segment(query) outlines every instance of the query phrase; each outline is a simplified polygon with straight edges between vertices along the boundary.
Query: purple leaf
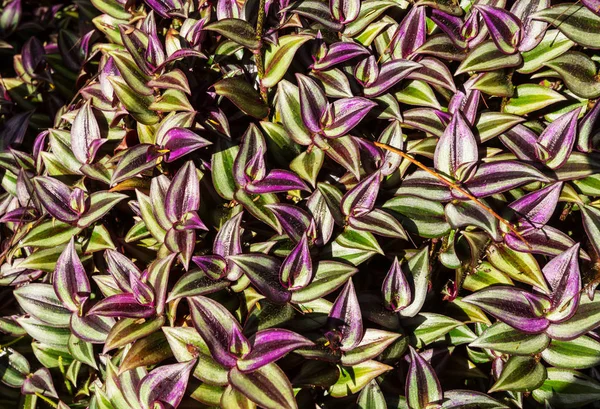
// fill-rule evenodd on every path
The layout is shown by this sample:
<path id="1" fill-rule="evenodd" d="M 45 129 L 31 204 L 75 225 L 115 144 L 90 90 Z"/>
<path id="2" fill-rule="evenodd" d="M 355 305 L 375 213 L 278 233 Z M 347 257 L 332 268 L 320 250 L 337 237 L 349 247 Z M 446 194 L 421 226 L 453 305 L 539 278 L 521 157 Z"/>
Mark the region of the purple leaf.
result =
<path id="1" fill-rule="evenodd" d="M 22 15 L 22 0 L 11 0 L 4 8 L 0 17 L 0 27 L 5 35 L 10 33 L 14 31 L 18 26 L 20 22 Z"/>
<path id="2" fill-rule="evenodd" d="M 467 89 L 466 94 L 461 91 L 456 92 L 449 102 L 448 111 L 453 114 L 460 110 L 464 115 L 469 125 L 473 126 L 478 112 L 479 103 L 481 96 L 481 92 L 473 89 Z"/>
<path id="3" fill-rule="evenodd" d="M 407 279 L 401 267 L 397 257 L 395 257 L 392 265 L 382 283 L 382 294 L 384 299 L 385 307 L 393 311 L 397 312 L 407 307 L 412 301 L 412 292 Z"/>
<path id="4" fill-rule="evenodd" d="M 359 344 L 363 336 L 363 324 L 361 311 L 351 278 L 350 278 L 339 294 L 334 303 L 329 314 L 327 323 L 329 330 L 326 335 L 333 347 L 338 348 L 343 351 L 347 351 L 351 350 Z"/>
<path id="5" fill-rule="evenodd" d="M 235 159 L 233 167 L 233 175 L 239 187 L 244 187 L 253 181 L 263 179 L 266 174 L 266 167 L 264 161 L 264 155 L 267 149 L 265 140 L 262 134 L 256 125 L 251 124 L 242 137 L 242 142 L 238 153 Z"/>
<path id="6" fill-rule="evenodd" d="M 435 372 L 431 365 L 418 353 L 410 346 L 410 353 L 411 361 L 406 378 L 405 393 L 408 405 L 412 409 L 424 409 L 441 405 L 443 395 L 443 391 Z"/>
<path id="7" fill-rule="evenodd" d="M 384 129 L 378 139 L 378 142 L 386 144 L 397 149 L 402 150 L 404 145 L 402 131 L 399 121 L 394 120 Z M 383 153 L 383 158 L 379 170 L 382 176 L 388 176 L 394 173 L 398 168 L 402 162 L 402 157 L 390 151 L 384 150 Z"/>
<path id="8" fill-rule="evenodd" d="M 194 326 L 206 344 L 212 356 L 217 362 L 226 367 L 230 368 L 236 365 L 237 358 L 230 352 L 229 345 L 233 335 L 234 327 L 241 333 L 241 328 L 238 322 L 231 314 L 228 310 L 219 303 L 203 296 L 187 297 L 189 303 Z"/>
<path id="9" fill-rule="evenodd" d="M 495 161 L 480 164 L 475 173 L 466 184 L 469 191 L 478 198 L 485 197 L 510 190 L 521 185 L 532 182 L 538 181 L 547 183 L 551 181 L 543 174 L 533 166 L 515 161 Z"/>
<path id="10" fill-rule="evenodd" d="M 529 334 L 541 333 L 550 325 L 549 320 L 542 316 L 540 311 L 536 308 L 539 304 L 549 307 L 550 301 L 541 295 L 536 296 L 522 289 L 508 286 L 493 286 L 481 290 L 462 299 L 462 301 L 475 305 L 479 307 L 494 317 L 516 329 Z"/>
<path id="11" fill-rule="evenodd" d="M 388 61 L 381 66 L 377 79 L 368 86 L 364 88 L 364 95 L 369 98 L 378 96 L 384 93 L 389 89 L 408 76 L 412 72 L 422 67 L 421 64 L 409 60 L 399 59 L 398 60 Z"/>
<path id="12" fill-rule="evenodd" d="M 506 54 L 511 54 L 515 52 L 520 40 L 521 34 L 521 21 L 514 15 L 510 12 L 498 7 L 480 4 L 477 4 L 472 7 L 480 13 L 490 33 L 492 39 L 497 46 L 499 50 Z"/>
<path id="13" fill-rule="evenodd" d="M 276 361 L 297 348 L 312 346 L 313 342 L 304 337 L 289 330 L 276 328 L 278 329 L 269 329 L 258 331 L 254 337 L 250 341 L 252 347 L 251 352 L 242 359 L 237 362 L 238 369 L 242 372 L 252 372 L 263 366 Z"/>
<path id="14" fill-rule="evenodd" d="M 184 215 L 189 212 L 198 210 L 200 203 L 200 191 L 198 175 L 195 165 L 192 161 L 187 161 L 177 173 L 172 180 L 166 195 L 165 202 L 166 214 L 168 218 L 172 223 L 176 223 L 182 220 Z"/>
<path id="15" fill-rule="evenodd" d="M 333 103 L 333 117 L 331 121 L 323 124 L 324 128 L 323 133 L 330 138 L 336 138 L 345 135 L 359 123 L 377 103 L 361 97 L 342 98 Z"/>
<path id="16" fill-rule="evenodd" d="M 185 128 L 179 128 L 175 127 L 168 130 L 164 138 L 164 148 L 170 151 L 169 152 L 166 161 L 168 162 L 172 162 L 189 153 L 212 144 L 213 143 L 201 137 L 195 133 Z"/>
<path id="17" fill-rule="evenodd" d="M 371 232 L 371 233 L 386 237 L 398 238 L 408 240 L 408 237 L 404 229 L 399 221 L 391 215 L 380 209 L 373 209 L 373 210 L 358 217 L 350 216 L 348 219 L 348 225 L 360 230 Z"/>
<path id="18" fill-rule="evenodd" d="M 260 293 L 273 303 L 280 304 L 285 304 L 290 300 L 291 295 L 282 285 L 279 279 L 279 274 L 281 263 L 278 258 L 263 254 L 254 253 L 250 254 L 241 254 L 227 258 L 237 265 L 244 273 Z"/>
<path id="19" fill-rule="evenodd" d="M 25 379 L 21 389 L 21 394 L 30 394 L 32 395 L 38 393 L 50 397 L 58 399 L 57 393 L 53 383 L 52 377 L 50 371 L 46 368 L 40 368 L 32 374 Z"/>
<path id="20" fill-rule="evenodd" d="M 593 151 L 595 139 L 599 136 L 598 127 L 600 124 L 600 104 L 596 103 L 594 106 L 582 119 L 579 126 L 579 133 L 577 143 L 577 148 L 582 152 L 589 152 Z"/>
<path id="21" fill-rule="evenodd" d="M 73 153 L 78 160 L 83 164 L 91 162 L 94 158 L 95 152 L 94 145 L 101 141 L 100 129 L 91 107 L 91 100 L 87 100 L 78 111 L 73 122 L 71 130 L 71 144 Z"/>
<path id="22" fill-rule="evenodd" d="M 474 163 L 478 161 L 478 151 L 477 142 L 462 112 L 459 111 L 454 114 L 450 123 L 447 127 L 440 139 L 436 147 L 434 159 L 435 168 L 446 175 L 461 180 L 459 169 L 462 166 L 469 163 Z"/>
<path id="23" fill-rule="evenodd" d="M 196 359 L 186 362 L 160 366 L 153 370 L 141 380 L 138 387 L 139 399 L 143 409 L 151 409 L 156 408 L 155 403 L 167 405 L 162 407 L 168 408 L 176 408 L 180 403 L 183 398 L 187 386 L 188 380 L 196 363 Z"/>
<path id="24" fill-rule="evenodd" d="M 381 176 L 378 170 L 360 182 L 343 196 L 341 203 L 341 209 L 346 216 L 351 216 L 358 217 L 371 211 L 375 204 L 381 181 Z"/>
<path id="25" fill-rule="evenodd" d="M 508 206 L 515 214 L 516 219 L 515 223 L 522 228 L 534 227 L 539 228 L 543 227 L 551 218 L 558 203 L 563 184 L 560 182 L 551 184 L 542 189 L 530 193 L 520 198 L 512 203 Z"/>
<path id="26" fill-rule="evenodd" d="M 301 239 L 282 263 L 279 274 L 282 285 L 290 290 L 297 290 L 305 287 L 311 282 L 313 275 L 313 265 L 310 253 L 310 249 L 308 243 L 307 235 L 305 233 Z"/>
<path id="27" fill-rule="evenodd" d="M 70 207 L 71 189 L 66 185 L 55 178 L 39 176 L 34 179 L 34 183 L 35 191 L 40 200 L 50 215 L 59 220 L 69 223 L 76 222 L 79 218 L 79 213 Z"/>
<path id="28" fill-rule="evenodd" d="M 44 59 L 45 50 L 41 42 L 35 37 L 31 37 L 23 46 L 21 50 L 21 55 L 23 67 L 28 75 L 32 76 L 34 78 L 38 76 L 36 72 L 38 67 Z"/>
<path id="29" fill-rule="evenodd" d="M 594 13 L 600 16 L 600 0 L 582 0 L 581 3 Z"/>
<path id="30" fill-rule="evenodd" d="M 204 274 L 214 280 L 222 279 L 226 271 L 226 262 L 224 258 L 216 255 L 211 256 L 196 256 L 192 257 L 192 261 L 201 269 Z"/>
<path id="31" fill-rule="evenodd" d="M 154 145 L 146 144 L 140 144 L 128 149 L 122 156 L 111 178 L 111 185 L 114 185 L 125 180 L 133 177 L 140 173 L 156 166 L 160 155 Z"/>
<path id="32" fill-rule="evenodd" d="M 425 43 L 427 30 L 426 23 L 426 7 L 413 6 L 403 19 L 394 35 L 394 40 L 390 46 L 394 59 L 407 59 L 420 47 Z"/>
<path id="33" fill-rule="evenodd" d="M 322 128 L 321 123 L 321 118 L 328 103 L 325 94 L 318 84 L 313 79 L 301 74 L 295 74 L 298 82 L 300 97 L 300 104 L 301 112 L 304 123 L 309 130 L 314 133 L 320 132 Z"/>
<path id="34" fill-rule="evenodd" d="M 155 308 L 151 305 L 142 305 L 138 303 L 135 296 L 130 293 L 123 293 L 110 296 L 100 301 L 89 310 L 88 314 L 93 315 L 99 315 L 107 317 L 136 318 L 148 318 L 155 315 Z"/>
<path id="35" fill-rule="evenodd" d="M 354 69 L 354 75 L 357 80 L 363 87 L 367 87 L 371 85 L 375 82 L 379 75 L 379 68 L 376 57 L 372 55 L 364 59 L 357 64 Z"/>
<path id="36" fill-rule="evenodd" d="M 72 238 L 58 259 L 54 273 L 53 280 L 54 289 L 58 297 L 66 308 L 75 313 L 79 313 L 84 302 L 89 296 L 91 292 L 91 287 L 85 270 L 75 250 L 74 238 Z"/>
<path id="37" fill-rule="evenodd" d="M 167 231 L 165 238 L 165 244 L 170 252 L 178 254 L 181 262 L 186 270 L 189 268 L 189 262 L 191 261 L 196 239 L 196 234 L 194 230 L 180 230 L 174 227 Z"/>
<path id="38" fill-rule="evenodd" d="M 349 42 L 337 42 L 330 45 L 326 55 L 311 67 L 315 70 L 326 70 L 336 65 L 362 55 L 368 55 L 369 51 L 360 44 Z M 339 0 L 341 3 L 351 1 L 353 0 Z"/>
<path id="39" fill-rule="evenodd" d="M 289 171 L 276 169 L 268 173 L 264 178 L 259 181 L 246 185 L 246 191 L 250 193 L 259 194 L 286 192 L 292 190 L 301 190 L 310 191 L 307 185 L 295 174 Z"/>
<path id="40" fill-rule="evenodd" d="M 552 169 L 557 169 L 564 165 L 571 153 L 575 141 L 577 129 L 577 119 L 581 110 L 581 106 L 567 113 L 562 115 L 550 124 L 546 128 L 538 138 L 538 158 L 543 161 L 546 165 Z"/>
<path id="41" fill-rule="evenodd" d="M 532 162 L 537 160 L 537 143 L 538 135 L 530 129 L 520 124 L 518 124 L 503 134 L 499 136 L 500 141 L 511 151 L 516 155 L 519 160 Z"/>
<path id="42" fill-rule="evenodd" d="M 360 11 L 361 5 L 360 0 L 330 0 L 330 9 L 331 13 L 335 20 L 336 20 L 343 24 L 348 24 L 355 20 L 358 16 Z"/>
<path id="43" fill-rule="evenodd" d="M 511 248 L 517 251 L 538 254 L 554 256 L 559 254 L 576 244 L 571 237 L 559 230 L 548 225 L 540 229 L 531 228 L 520 231 L 522 237 L 527 241 L 528 245 L 524 243 L 521 239 L 515 236 L 512 232 L 505 235 L 504 239 L 506 244 Z M 589 259 L 588 255 L 582 252 L 581 258 Z"/>
<path id="44" fill-rule="evenodd" d="M 273 213 L 288 236 L 296 243 L 300 241 L 304 233 L 308 231 L 313 223 L 312 217 L 304 210 L 298 207 L 292 205 L 280 203 L 266 205 Z"/>
<path id="45" fill-rule="evenodd" d="M 123 292 L 131 292 L 131 288 L 130 284 L 132 275 L 140 279 L 141 275 L 141 272 L 131 260 L 122 254 L 110 249 L 105 251 L 104 256 L 107 264 L 108 270 L 113 277 L 116 283 Z"/>
<path id="46" fill-rule="evenodd" d="M 437 9 L 433 9 L 431 15 L 431 20 L 438 26 L 440 30 L 447 34 L 454 44 L 461 48 L 466 48 L 467 44 L 461 33 L 461 29 L 463 22 L 461 18 L 447 13 L 443 11 Z"/>
<path id="47" fill-rule="evenodd" d="M 548 282 L 552 291 L 550 295 L 552 306 L 547 318 L 553 322 L 562 322 L 567 320 L 573 316 L 577 310 L 581 288 L 581 279 L 578 261 L 579 255 L 579 244 L 577 243 L 567 250 L 551 260 L 542 270 L 544 276 Z"/>
<path id="48" fill-rule="evenodd" d="M 524 52 L 529 51 L 536 47 L 542 40 L 548 24 L 544 22 L 531 19 L 532 15 L 539 11 L 549 8 L 551 3 L 551 0 L 517 0 L 514 3 L 510 10 L 510 11 L 516 18 L 520 20 L 522 24 L 521 35 L 522 38 L 518 48 L 520 52 Z"/>

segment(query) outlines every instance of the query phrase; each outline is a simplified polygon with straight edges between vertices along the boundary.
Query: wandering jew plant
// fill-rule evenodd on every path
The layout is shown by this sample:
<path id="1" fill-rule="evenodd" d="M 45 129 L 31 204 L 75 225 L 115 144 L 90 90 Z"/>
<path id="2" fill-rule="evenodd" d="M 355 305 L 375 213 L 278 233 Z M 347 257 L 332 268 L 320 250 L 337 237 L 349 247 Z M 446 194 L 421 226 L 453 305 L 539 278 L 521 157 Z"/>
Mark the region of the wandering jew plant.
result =
<path id="1" fill-rule="evenodd" d="M 0 409 L 100 409 L 251 408 L 471 409 L 600 408 L 600 390 L 600 160 L 600 1 L 502 0 L 68 0 L 4 0 L 0 2 L 0 92 Z"/>

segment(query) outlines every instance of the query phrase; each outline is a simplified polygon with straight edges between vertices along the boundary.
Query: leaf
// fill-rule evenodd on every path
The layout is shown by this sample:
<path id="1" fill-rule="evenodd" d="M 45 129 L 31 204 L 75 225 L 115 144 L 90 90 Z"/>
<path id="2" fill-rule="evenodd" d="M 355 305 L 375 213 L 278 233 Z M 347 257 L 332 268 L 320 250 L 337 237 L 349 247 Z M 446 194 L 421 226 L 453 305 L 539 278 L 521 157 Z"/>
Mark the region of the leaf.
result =
<path id="1" fill-rule="evenodd" d="M 361 311 L 351 278 L 350 278 L 336 299 L 329 314 L 327 325 L 330 329 L 328 336 L 333 344 L 337 346 L 343 351 L 349 351 L 356 347 L 360 342 L 363 336 L 363 324 Z"/>
<path id="2" fill-rule="evenodd" d="M 214 22 L 203 27 L 203 30 L 214 31 L 230 39 L 243 46 L 252 50 L 259 48 L 259 41 L 257 38 L 254 28 L 247 21 L 236 18 L 225 18 Z"/>
<path id="3" fill-rule="evenodd" d="M 277 92 L 277 111 L 280 115 L 282 124 L 288 132 L 291 138 L 297 143 L 303 145 L 310 145 L 312 142 L 312 134 L 305 125 L 301 111 L 301 106 L 299 89 L 287 80 L 279 81 Z"/>
<path id="4" fill-rule="evenodd" d="M 487 251 L 487 259 L 493 266 L 515 280 L 535 286 L 546 292 L 550 292 L 538 263 L 533 255 L 527 253 L 517 252 L 502 244 L 492 243 Z"/>
<path id="5" fill-rule="evenodd" d="M 582 46 L 594 49 L 600 49 L 600 40 L 593 34 L 600 30 L 600 17 L 584 6 L 568 3 L 553 6 L 537 12 L 531 16 L 532 19 L 546 22 L 554 26 L 569 38 Z"/>
<path id="6" fill-rule="evenodd" d="M 71 314 L 69 310 L 65 308 L 57 296 L 51 284 L 33 283 L 15 289 L 13 293 L 20 307 L 27 313 L 41 321 L 59 327 L 68 327 Z"/>
<path id="7" fill-rule="evenodd" d="M 54 272 L 53 281 L 54 289 L 58 297 L 66 308 L 75 313 L 79 313 L 85 301 L 89 296 L 91 292 L 91 287 L 85 270 L 76 252 L 75 248 L 74 239 L 72 238 L 59 258 Z"/>
<path id="8" fill-rule="evenodd" d="M 279 274 L 281 262 L 277 258 L 262 254 L 254 253 L 250 254 L 240 254 L 227 258 L 239 267 L 258 290 L 268 299 L 277 304 L 284 304 L 289 301 L 291 295 L 282 284 L 279 279 Z"/>
<path id="9" fill-rule="evenodd" d="M 595 63 L 586 55 L 580 52 L 568 51 L 563 54 L 543 64 L 558 73 L 561 77 L 570 91 L 577 96 L 583 98 L 592 99 L 600 96 L 600 82 L 596 77 L 597 72 Z"/>
<path id="10" fill-rule="evenodd" d="M 444 401 L 441 407 L 444 409 L 458 409 L 471 406 L 476 407 L 479 409 L 507 409 L 510 407 L 498 401 L 483 393 L 469 390 L 451 390 L 444 392 Z"/>
<path id="11" fill-rule="evenodd" d="M 182 363 L 160 366 L 152 371 L 142 379 L 139 385 L 139 398 L 143 409 L 153 409 L 155 401 L 177 407 L 183 398 L 189 377 L 197 360 L 193 360 L 186 363 Z"/>
<path id="12" fill-rule="evenodd" d="M 87 227 L 106 215 L 111 209 L 123 200 L 128 197 L 127 195 L 115 192 L 105 191 L 99 191 L 91 194 L 89 198 L 89 208 L 78 220 L 77 225 L 82 228 Z"/>
<path id="13" fill-rule="evenodd" d="M 266 88 L 273 88 L 283 78 L 300 47 L 313 37 L 299 34 L 290 34 L 278 38 L 277 44 L 272 43 L 268 43 L 265 48 L 265 52 L 264 69 L 265 73 L 261 81 L 262 86 Z"/>
<path id="14" fill-rule="evenodd" d="M 547 402 L 556 407 L 573 408 L 582 407 L 586 405 L 597 401 L 600 397 L 600 384 L 592 378 L 582 373 L 573 370 L 554 368 L 548 368 L 547 373 L 547 378 L 539 388 L 532 392 L 532 395 L 537 402 L 541 404 Z"/>
<path id="15" fill-rule="evenodd" d="M 534 295 L 518 288 L 506 286 L 493 286 L 482 290 L 463 298 L 463 301 L 477 306 L 498 319 L 516 329 L 529 334 L 535 334 L 540 333 L 548 328 L 551 323 L 536 310 L 544 306 L 548 307 L 549 301 L 540 296 Z"/>
<path id="16" fill-rule="evenodd" d="M 402 334 L 381 330 L 368 328 L 366 331 L 361 341 L 355 348 L 344 353 L 341 358 L 342 365 L 347 366 L 351 366 L 356 365 L 374 358 L 381 354 L 393 343 L 402 336 Z"/>
<path id="17" fill-rule="evenodd" d="M 253 372 L 262 367 L 278 360 L 287 354 L 298 348 L 312 346 L 313 342 L 302 336 L 291 331 L 283 329 L 266 329 L 257 332 L 251 340 L 252 347 L 251 352 L 237 362 L 237 369 L 244 373 L 248 373 Z"/>
<path id="18" fill-rule="evenodd" d="M 241 328 L 239 324 L 231 314 L 220 304 L 215 301 L 203 296 L 197 296 L 188 298 L 194 326 L 206 344 L 213 358 L 220 364 L 228 368 L 235 367 L 237 359 L 230 350 L 230 344 L 233 338 L 234 331 L 241 333 Z"/>
<path id="19" fill-rule="evenodd" d="M 411 57 L 415 50 L 419 48 L 425 42 L 427 29 L 426 28 L 426 15 L 424 7 L 412 7 L 404 17 L 400 23 L 394 35 L 394 39 L 390 46 L 394 60 L 403 59 L 407 59 Z"/>
<path id="20" fill-rule="evenodd" d="M 446 220 L 443 205 L 434 201 L 422 199 L 418 197 L 410 195 L 399 194 L 383 204 L 383 208 L 394 212 L 398 215 L 403 226 L 409 231 L 417 234 L 422 237 L 440 237 L 446 235 L 450 230 L 450 226 Z"/>
<path id="21" fill-rule="evenodd" d="M 302 0 L 293 3 L 291 6 L 283 10 L 286 10 L 315 21 L 332 31 L 341 31 L 343 25 L 335 21 L 332 15 L 328 4 L 317 0 Z"/>
<path id="22" fill-rule="evenodd" d="M 377 381 L 373 379 L 363 388 L 357 400 L 357 404 L 358 408 L 363 409 L 386 409 L 387 407 L 385 397 L 378 385 Z"/>
<path id="23" fill-rule="evenodd" d="M 156 148 L 152 145 L 148 144 L 139 144 L 127 150 L 121 157 L 113 173 L 111 180 L 111 186 L 133 177 L 140 173 L 141 173 L 156 166 L 158 162 L 158 156 L 156 152 Z"/>
<path id="24" fill-rule="evenodd" d="M 573 340 L 567 341 L 553 340 L 549 346 L 541 354 L 543 359 L 549 364 L 554 367 L 573 369 L 581 369 L 595 367 L 600 363 L 600 343 L 596 340 L 587 336 L 581 336 Z"/>
<path id="25" fill-rule="evenodd" d="M 434 163 L 435 168 L 446 175 L 455 178 L 459 178 L 457 173 L 460 167 L 466 164 L 478 161 L 478 153 L 477 142 L 463 114 L 460 111 L 455 113 L 443 134 L 440 138 L 435 150 Z"/>
<path id="26" fill-rule="evenodd" d="M 216 93 L 227 98 L 242 111 L 247 114 L 259 119 L 265 118 L 268 114 L 269 110 L 257 91 L 247 82 L 243 78 L 239 77 L 234 77 L 222 79 L 213 85 Z"/>
<path id="27" fill-rule="evenodd" d="M 72 190 L 66 185 L 55 178 L 39 176 L 33 179 L 36 194 L 50 215 L 63 222 L 72 223 L 79 219 L 80 213 L 77 209 L 73 208 L 71 200 L 72 194 Z"/>
<path id="28" fill-rule="evenodd" d="M 30 373 L 30 366 L 28 361 L 23 355 L 11 348 L 7 348 L 0 358 L 0 380 L 3 384 L 13 388 L 20 388 L 26 380 L 26 376 Z"/>
<path id="29" fill-rule="evenodd" d="M 423 66 L 420 64 L 412 61 L 401 59 L 390 61 L 385 63 L 381 66 L 376 80 L 364 88 L 364 92 L 365 96 L 370 98 L 378 96 L 382 94 L 408 76 L 408 75 Z"/>
<path id="30" fill-rule="evenodd" d="M 362 55 L 368 55 L 369 51 L 361 45 L 351 42 L 340 42 L 342 41 L 333 43 L 329 46 L 324 57 L 320 59 L 312 65 L 313 70 L 326 70 L 336 65 L 347 61 Z M 340 1 L 337 3 L 352 3 L 349 1 Z"/>
<path id="31" fill-rule="evenodd" d="M 295 172 L 299 176 L 306 181 L 310 183 L 313 187 L 316 186 L 316 180 L 319 172 L 323 164 L 325 154 L 321 149 L 316 148 L 304 151 L 293 160 L 289 165 L 291 170 Z"/>
<path id="32" fill-rule="evenodd" d="M 418 353 L 411 347 L 409 347 L 411 360 L 407 375 L 405 393 L 409 407 L 415 409 L 424 409 L 433 404 L 438 404 L 442 402 L 443 392 L 435 372 L 429 363 Z"/>
<path id="33" fill-rule="evenodd" d="M 335 384 L 330 387 L 329 392 L 334 398 L 343 397 L 356 393 L 363 389 L 367 384 L 380 375 L 393 369 L 392 367 L 373 360 L 370 360 L 357 365 L 346 367 L 344 366 L 340 367 L 340 374 L 338 379 Z"/>
<path id="34" fill-rule="evenodd" d="M 127 318 L 119 320 L 111 329 L 104 346 L 104 353 L 113 349 L 121 347 L 151 334 L 159 330 L 165 322 L 165 318 L 161 316 L 147 319 L 137 319 Z"/>
<path id="35" fill-rule="evenodd" d="M 539 137 L 537 143 L 539 148 L 538 153 L 538 158 L 543 161 L 546 165 L 552 169 L 560 168 L 567 160 L 575 143 L 577 127 L 577 121 L 581 108 L 577 108 L 560 116 L 549 125 L 546 128 Z"/>
<path id="36" fill-rule="evenodd" d="M 554 322 L 562 322 L 567 320 L 573 316 L 577 310 L 579 298 L 581 291 L 581 277 L 578 260 L 579 258 L 579 242 L 548 262 L 542 271 L 551 288 L 550 298 L 552 305 L 550 310 L 547 315 L 548 319 Z"/>
<path id="37" fill-rule="evenodd" d="M 236 368 L 232 369 L 229 374 L 229 381 L 232 386 L 257 404 L 266 409 L 295 409 L 298 407 L 290 384 L 284 372 L 276 365 L 276 364 L 272 363 L 264 366 L 253 372 L 245 374 L 240 371 Z"/>
<path id="38" fill-rule="evenodd" d="M 512 355 L 530 355 L 539 353 L 545 350 L 550 343 L 550 339 L 545 333 L 535 334 L 527 334 L 512 328 L 508 325 L 501 322 L 498 322 L 488 328 L 475 340 L 468 345 L 472 347 L 490 349 L 495 351 Z"/>
<path id="39" fill-rule="evenodd" d="M 477 10 L 485 23 L 492 39 L 499 49 L 506 54 L 511 54 L 515 52 L 521 38 L 521 21 L 513 14 L 501 8 L 483 4 L 477 4 L 472 9 Z"/>
<path id="40" fill-rule="evenodd" d="M 200 205 L 200 184 L 196 168 L 192 161 L 187 161 L 173 177 L 165 198 L 165 205 L 166 215 L 173 224 L 181 222 L 186 214 L 197 211 Z"/>
<path id="41" fill-rule="evenodd" d="M 211 171 L 212 183 L 216 192 L 222 197 L 227 200 L 233 200 L 234 193 L 236 189 L 233 173 L 233 164 L 239 150 L 238 146 L 234 145 L 222 138 L 217 138 L 215 149 L 211 159 Z"/>
<path id="42" fill-rule="evenodd" d="M 359 97 L 353 97 L 351 98 L 343 98 L 335 101 L 332 105 L 333 117 L 332 121 L 324 124 L 323 132 L 326 137 L 333 138 L 339 137 L 345 135 L 356 126 L 368 113 L 373 107 L 377 105 L 376 103 L 365 98 Z"/>
<path id="43" fill-rule="evenodd" d="M 322 128 L 321 120 L 328 104 L 327 99 L 323 91 L 315 81 L 309 77 L 302 74 L 296 74 L 299 90 L 300 106 L 302 117 L 304 124 L 311 132 L 316 133 L 320 132 Z"/>
<path id="44" fill-rule="evenodd" d="M 407 307 L 412 302 L 412 292 L 407 279 L 401 268 L 396 256 L 382 284 L 382 290 L 385 306 L 392 311 L 397 312 Z"/>
<path id="45" fill-rule="evenodd" d="M 455 75 L 461 74 L 470 71 L 474 71 L 478 72 L 485 71 L 492 71 L 504 68 L 514 67 L 520 65 L 522 61 L 521 55 L 518 53 L 508 55 L 498 49 L 495 43 L 491 41 L 482 43 L 471 50 L 456 70 Z"/>
<path id="46" fill-rule="evenodd" d="M 325 260 L 317 264 L 313 279 L 309 285 L 301 289 L 293 291 L 291 301 L 294 303 L 303 303 L 318 299 L 334 291 L 346 282 L 353 275 L 359 271 L 355 267 L 341 262 Z"/>
<path id="47" fill-rule="evenodd" d="M 83 164 L 93 160 L 92 147 L 101 137 L 100 130 L 96 119 L 92 111 L 90 100 L 88 100 L 79 110 L 73 122 L 71 130 L 71 144 L 75 157 Z"/>
<path id="48" fill-rule="evenodd" d="M 173 354 L 169 346 L 169 344 L 165 336 L 162 332 L 156 332 L 135 342 L 129 350 L 119 366 L 119 373 L 121 373 L 140 367 L 152 366 L 161 362 L 173 356 Z"/>
<path id="49" fill-rule="evenodd" d="M 280 279 L 282 284 L 291 291 L 303 288 L 307 286 L 311 282 L 313 274 L 313 264 L 311 259 L 307 236 L 304 234 L 299 243 L 294 247 L 290 253 L 285 259 L 280 268 Z"/>
<path id="50" fill-rule="evenodd" d="M 34 247 L 48 248 L 58 246 L 68 242 L 73 237 L 77 235 L 81 230 L 80 228 L 61 222 L 56 222 L 52 220 L 44 222 L 30 230 L 28 234 L 19 243 L 21 247 L 29 246 Z"/>
<path id="51" fill-rule="evenodd" d="M 128 86 L 123 79 L 119 77 L 111 76 L 108 79 L 114 90 L 119 100 L 135 120 L 140 122 L 145 125 L 152 125 L 159 122 L 159 117 L 156 112 L 149 109 L 150 106 L 155 99 L 151 96 L 147 96 L 137 93 Z"/>
<path id="52" fill-rule="evenodd" d="M 542 385 L 546 379 L 547 373 L 546 368 L 533 357 L 529 357 L 513 356 L 508 360 L 496 382 L 492 387 L 489 392 L 504 391 L 531 391 L 536 389 Z"/>
<path id="53" fill-rule="evenodd" d="M 375 172 L 362 180 L 344 195 L 341 201 L 341 209 L 346 216 L 350 216 L 359 217 L 373 210 L 381 182 L 381 177 L 379 172 Z"/>

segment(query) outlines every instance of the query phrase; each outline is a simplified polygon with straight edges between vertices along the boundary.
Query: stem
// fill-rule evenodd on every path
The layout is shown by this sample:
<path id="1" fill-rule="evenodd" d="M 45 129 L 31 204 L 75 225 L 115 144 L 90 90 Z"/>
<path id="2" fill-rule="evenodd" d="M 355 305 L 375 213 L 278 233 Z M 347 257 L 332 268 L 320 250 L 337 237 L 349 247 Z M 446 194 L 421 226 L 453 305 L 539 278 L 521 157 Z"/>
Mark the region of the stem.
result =
<path id="1" fill-rule="evenodd" d="M 265 18 L 265 6 L 266 0 L 260 0 L 256 28 L 256 38 L 258 41 L 259 46 L 255 52 L 255 61 L 259 80 L 260 92 L 261 96 L 265 103 L 267 103 L 267 90 L 262 84 L 262 80 L 265 74 L 263 56 L 262 52 L 263 42 L 262 38 L 264 26 Z"/>
<path id="2" fill-rule="evenodd" d="M 8 347 L 17 343 L 20 341 L 25 338 L 25 336 L 21 336 L 17 338 L 6 343 L 7 344 L 0 345 L 0 349 L 2 349 Z"/>
<path id="3" fill-rule="evenodd" d="M 409 161 L 436 178 L 452 189 L 457 191 L 467 197 L 474 202 L 480 207 L 490 214 L 503 224 L 516 236 L 531 249 L 532 247 L 527 241 L 516 229 L 513 225 L 499 215 L 492 209 L 477 198 L 465 190 L 455 183 L 447 179 L 443 176 L 431 169 L 409 155 L 400 150 L 379 142 L 374 142 L 375 145 L 381 148 L 399 155 Z"/>
<path id="4" fill-rule="evenodd" d="M 54 408 L 58 408 L 58 404 L 53 401 L 49 398 L 45 396 L 38 392 L 35 392 L 35 396 L 36 396 L 44 401 L 49 405 Z"/>

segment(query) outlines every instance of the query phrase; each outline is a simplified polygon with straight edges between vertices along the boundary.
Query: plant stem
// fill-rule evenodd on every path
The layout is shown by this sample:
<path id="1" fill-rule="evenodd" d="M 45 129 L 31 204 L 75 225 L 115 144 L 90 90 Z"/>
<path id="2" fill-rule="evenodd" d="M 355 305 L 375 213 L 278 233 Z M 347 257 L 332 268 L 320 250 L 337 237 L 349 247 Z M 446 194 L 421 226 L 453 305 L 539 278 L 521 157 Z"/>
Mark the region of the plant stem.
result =
<path id="1" fill-rule="evenodd" d="M 58 408 L 58 404 L 53 401 L 47 397 L 38 392 L 35 392 L 35 395 L 39 398 L 46 402 L 49 405 L 54 408 Z"/>
<path id="2" fill-rule="evenodd" d="M 514 226 L 477 198 L 453 182 L 426 166 L 422 163 L 402 151 L 385 144 L 378 142 L 374 142 L 375 145 L 381 148 L 399 155 L 409 161 L 436 178 L 452 189 L 457 191 L 471 200 L 503 224 L 517 237 L 531 249 L 532 247 L 522 235 L 518 232 Z"/>
<path id="3" fill-rule="evenodd" d="M 265 17 L 266 19 L 265 10 L 265 6 L 266 0 L 260 0 L 256 28 L 256 37 L 259 45 L 257 50 L 255 50 L 255 63 L 257 68 L 257 72 L 259 80 L 260 92 L 261 96 L 265 103 L 267 103 L 267 90 L 262 84 L 262 80 L 265 74 L 263 56 L 262 52 L 263 42 L 262 38 L 264 27 Z"/>

